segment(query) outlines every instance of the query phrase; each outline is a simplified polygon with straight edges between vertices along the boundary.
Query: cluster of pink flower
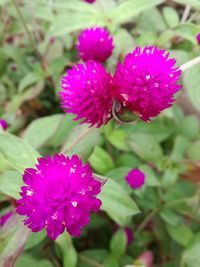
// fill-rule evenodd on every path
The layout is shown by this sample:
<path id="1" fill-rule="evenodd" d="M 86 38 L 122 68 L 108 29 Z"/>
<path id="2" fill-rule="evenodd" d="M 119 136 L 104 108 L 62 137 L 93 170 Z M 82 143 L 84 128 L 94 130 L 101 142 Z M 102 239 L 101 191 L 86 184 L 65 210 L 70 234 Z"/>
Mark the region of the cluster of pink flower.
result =
<path id="1" fill-rule="evenodd" d="M 78 64 L 68 71 L 61 81 L 61 85 L 62 89 L 60 93 L 61 105 L 65 112 L 76 114 L 75 120 L 82 119 L 82 122 L 88 123 L 92 126 L 100 127 L 108 122 L 112 117 L 112 108 L 114 101 L 118 101 L 121 105 L 138 115 L 142 120 L 147 121 L 156 116 L 164 109 L 171 106 L 174 101 L 173 95 L 182 87 L 177 83 L 182 71 L 175 67 L 176 59 L 169 59 L 169 54 L 164 50 L 160 50 L 156 47 L 152 46 L 142 49 L 138 47 L 131 53 L 126 56 L 123 64 L 119 63 L 113 76 L 107 72 L 105 68 L 101 63 L 105 61 L 112 53 L 114 47 L 112 38 L 106 29 L 95 27 L 96 28 L 86 29 L 79 35 L 77 47 L 79 53 L 79 57 L 86 63 Z M 90 166 L 88 164 L 84 165 L 80 159 L 75 155 L 69 158 L 61 154 L 58 154 L 52 157 L 47 156 L 39 159 L 35 169 L 31 168 L 26 169 L 23 176 L 23 180 L 26 185 L 21 188 L 21 193 L 22 198 L 18 201 L 17 212 L 22 215 L 26 215 L 25 223 L 34 233 L 45 228 L 49 237 L 55 239 L 65 230 L 73 236 L 80 236 L 81 228 L 88 224 L 91 210 L 97 212 L 100 208 L 101 202 L 97 197 L 101 190 L 102 184 L 92 173 Z M 134 189 L 140 188 L 145 183 L 145 175 L 140 170 L 136 169 L 129 172 L 125 178 L 128 184 Z"/>
<path id="2" fill-rule="evenodd" d="M 112 117 L 112 106 L 115 99 L 120 103 L 122 108 L 127 108 L 145 121 L 149 121 L 163 110 L 171 106 L 174 101 L 174 94 L 181 89 L 181 85 L 177 84 L 181 74 L 181 70 L 175 67 L 176 59 L 169 59 L 169 54 L 165 50 L 161 50 L 154 46 L 146 47 L 142 49 L 138 47 L 131 53 L 126 56 L 123 64 L 119 63 L 113 76 L 107 72 L 101 62 L 105 61 L 112 53 L 113 47 L 113 40 L 106 29 L 100 28 L 92 28 L 83 31 L 79 36 L 77 48 L 79 52 L 79 57 L 86 62 L 83 64 L 78 64 L 68 71 L 61 81 L 62 91 L 60 92 L 61 104 L 65 111 L 76 115 L 76 120 L 83 119 L 83 122 L 89 123 L 93 126 L 99 127 L 108 122 Z"/>

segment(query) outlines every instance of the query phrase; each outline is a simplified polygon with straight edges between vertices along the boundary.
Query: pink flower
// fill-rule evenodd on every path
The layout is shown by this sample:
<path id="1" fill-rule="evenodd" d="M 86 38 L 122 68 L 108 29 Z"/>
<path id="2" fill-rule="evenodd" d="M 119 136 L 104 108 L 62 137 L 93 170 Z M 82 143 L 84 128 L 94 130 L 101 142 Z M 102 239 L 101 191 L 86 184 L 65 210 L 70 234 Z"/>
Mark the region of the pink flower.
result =
<path id="1" fill-rule="evenodd" d="M 67 71 L 67 75 L 63 77 L 61 81 L 61 85 L 63 90 L 59 93 L 61 100 L 61 105 L 65 112 L 72 113 L 76 115 L 75 120 L 83 119 L 83 123 L 88 123 L 94 126 L 99 127 L 107 122 L 111 117 L 112 99 L 110 85 L 111 79 L 111 75 L 107 73 L 104 67 L 99 63 L 93 61 L 89 61 L 84 64 L 78 64 L 70 70 Z"/>
<path id="2" fill-rule="evenodd" d="M 81 233 L 81 228 L 88 224 L 91 211 L 97 212 L 100 209 L 101 201 L 95 197 L 101 190 L 102 183 L 94 178 L 91 170 L 89 164 L 83 165 L 82 161 L 75 155 L 70 158 L 61 154 L 57 154 L 52 157 L 48 156 L 44 158 L 39 158 L 35 169 L 31 168 L 26 169 L 23 176 L 23 180 L 26 185 L 21 188 L 21 199 L 17 201 L 17 212 L 21 215 L 27 216 L 25 223 L 33 232 L 37 232 L 45 228 L 49 237 L 55 240 L 66 229 L 70 235 L 79 237 Z"/>
<path id="3" fill-rule="evenodd" d="M 113 48 L 114 48 L 113 41 L 113 40 L 107 29 L 98 27 L 93 27 L 82 31 L 78 37 L 78 40 L 77 49 L 79 53 L 79 56 L 83 61 L 92 60 L 99 62 L 103 62 L 111 56 Z"/>
<path id="4" fill-rule="evenodd" d="M 196 36 L 197 42 L 200 46 L 200 34 L 199 32 Z"/>
<path id="5" fill-rule="evenodd" d="M 0 119 L 0 126 L 5 130 L 6 130 L 8 126 L 6 121 L 2 119 Z"/>
<path id="6" fill-rule="evenodd" d="M 144 121 L 148 121 L 153 117 L 157 116 L 161 111 L 171 106 L 174 101 L 174 94 L 181 89 L 181 85 L 177 84 L 181 74 L 181 70 L 175 67 L 176 59 L 169 59 L 169 53 L 166 54 L 166 50 L 159 50 L 157 47 L 151 46 L 143 49 L 138 47 L 131 53 L 126 56 L 123 64 L 119 63 L 113 80 L 113 92 L 115 96 L 123 105 L 136 114 Z"/>
<path id="7" fill-rule="evenodd" d="M 134 238 L 132 229 L 128 227 L 125 227 L 124 230 L 125 233 L 127 238 L 127 243 L 129 246 L 132 242 Z"/>
<path id="8" fill-rule="evenodd" d="M 97 0 L 84 0 L 85 2 L 89 3 L 93 3 Z"/>
<path id="9" fill-rule="evenodd" d="M 151 251 L 146 251 L 142 253 L 138 258 L 141 262 L 142 263 L 146 266 L 144 267 L 152 267 L 153 265 L 153 255 Z"/>
<path id="10" fill-rule="evenodd" d="M 138 169 L 134 169 L 130 171 L 125 178 L 127 182 L 130 186 L 130 187 L 134 189 L 138 189 L 142 187 L 145 182 L 145 176 L 143 172 Z"/>
<path id="11" fill-rule="evenodd" d="M 6 213 L 0 217 L 0 226 L 3 226 L 8 220 L 12 215 L 13 213 L 13 211 L 10 211 Z"/>

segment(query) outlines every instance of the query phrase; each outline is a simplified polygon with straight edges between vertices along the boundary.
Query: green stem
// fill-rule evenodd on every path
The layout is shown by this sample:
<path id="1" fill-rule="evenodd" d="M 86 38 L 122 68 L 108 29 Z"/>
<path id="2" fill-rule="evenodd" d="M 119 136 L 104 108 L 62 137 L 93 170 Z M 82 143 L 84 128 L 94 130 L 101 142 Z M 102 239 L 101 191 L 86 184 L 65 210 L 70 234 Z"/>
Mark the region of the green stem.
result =
<path id="1" fill-rule="evenodd" d="M 182 65 L 180 68 L 183 72 L 184 71 L 190 68 L 199 63 L 200 63 L 200 56 L 199 56 L 195 58 Z"/>
<path id="2" fill-rule="evenodd" d="M 135 233 L 138 233 L 145 228 L 145 227 L 152 219 L 157 213 L 160 209 L 158 208 L 159 209 L 152 210 L 147 216 L 141 223 L 136 230 Z"/>

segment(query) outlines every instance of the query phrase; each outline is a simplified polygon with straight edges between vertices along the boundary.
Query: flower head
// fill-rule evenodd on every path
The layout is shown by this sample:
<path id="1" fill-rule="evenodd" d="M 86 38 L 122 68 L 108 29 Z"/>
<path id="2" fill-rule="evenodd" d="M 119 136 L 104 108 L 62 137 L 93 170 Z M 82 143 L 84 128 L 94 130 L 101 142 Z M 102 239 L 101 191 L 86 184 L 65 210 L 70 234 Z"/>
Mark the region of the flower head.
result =
<path id="1" fill-rule="evenodd" d="M 131 170 L 125 178 L 127 182 L 130 186 L 130 187 L 134 189 L 138 189 L 142 187 L 145 182 L 145 176 L 143 172 L 138 169 L 134 169 L 132 170 Z"/>
<path id="2" fill-rule="evenodd" d="M 2 119 L 0 119 L 0 126 L 5 130 L 6 130 L 8 126 L 6 121 Z"/>
<path id="3" fill-rule="evenodd" d="M 89 3 L 93 3 L 97 0 L 84 0 L 85 2 Z"/>
<path id="4" fill-rule="evenodd" d="M 128 227 L 125 227 L 124 230 L 125 233 L 127 238 L 127 243 L 129 246 L 132 242 L 134 238 L 132 229 Z"/>
<path id="5" fill-rule="evenodd" d="M 84 64 L 78 64 L 70 70 L 67 71 L 67 75 L 62 78 L 61 85 L 63 90 L 60 92 L 61 104 L 62 107 L 66 112 L 75 114 L 76 116 L 75 120 L 84 119 L 83 123 L 84 122 L 91 124 L 90 125 L 99 127 L 107 122 L 111 117 L 112 99 L 110 87 L 111 75 L 107 73 L 104 67 L 99 63 L 93 61 L 89 61 Z"/>
<path id="6" fill-rule="evenodd" d="M 3 226 L 9 219 L 12 215 L 13 213 L 13 211 L 10 211 L 6 213 L 0 217 L 0 226 Z"/>
<path id="7" fill-rule="evenodd" d="M 181 70 L 175 67 L 176 59 L 169 59 L 169 53 L 166 54 L 166 50 L 159 50 L 156 46 L 151 46 L 143 49 L 137 47 L 133 52 L 128 54 L 125 59 L 123 64 L 119 63 L 113 80 L 113 93 L 115 96 L 123 105 L 136 114 L 144 121 L 148 121 L 153 117 L 157 116 L 161 111 L 171 106 L 174 101 L 174 94 L 182 88 L 177 82 L 181 74 Z"/>
<path id="8" fill-rule="evenodd" d="M 77 51 L 78 49 L 79 55 L 79 56 L 83 61 L 92 60 L 99 62 L 103 62 L 108 58 L 111 56 L 113 48 L 114 48 L 113 41 L 113 40 L 107 29 L 98 27 L 94 27 L 85 30 L 81 32 L 78 38 Z"/>
<path id="9" fill-rule="evenodd" d="M 196 36 L 197 43 L 200 45 L 200 34 L 199 32 Z"/>
<path id="10" fill-rule="evenodd" d="M 101 201 L 95 197 L 101 190 L 102 183 L 93 177 L 89 164 L 83 165 L 82 161 L 75 155 L 69 158 L 61 154 L 57 154 L 53 157 L 47 156 L 48 157 L 38 159 L 38 163 L 35 168 L 29 168 L 25 170 L 23 177 L 24 182 L 26 185 L 21 188 L 21 199 L 17 201 L 17 212 L 21 215 L 27 216 L 25 223 L 33 232 L 37 232 L 45 228 L 49 237 L 55 240 L 66 229 L 70 235 L 79 237 L 81 232 L 81 228 L 88 224 L 91 211 L 98 211 L 101 205 Z"/>
<path id="11" fill-rule="evenodd" d="M 152 267 L 153 265 L 153 253 L 150 251 L 146 251 L 142 253 L 138 258 L 139 261 L 147 267 Z"/>

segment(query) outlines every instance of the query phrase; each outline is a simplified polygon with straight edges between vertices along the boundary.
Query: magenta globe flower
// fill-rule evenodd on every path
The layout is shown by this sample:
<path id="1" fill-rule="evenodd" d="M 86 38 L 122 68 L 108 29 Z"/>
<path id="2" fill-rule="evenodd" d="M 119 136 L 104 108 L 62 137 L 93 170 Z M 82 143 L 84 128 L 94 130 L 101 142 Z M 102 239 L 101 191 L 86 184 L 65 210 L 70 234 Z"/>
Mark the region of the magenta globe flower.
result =
<path id="1" fill-rule="evenodd" d="M 199 32 L 196 36 L 197 43 L 200 45 L 200 34 Z"/>
<path id="2" fill-rule="evenodd" d="M 107 73 L 104 67 L 99 63 L 93 61 L 89 61 L 84 64 L 78 64 L 70 70 L 67 71 L 67 75 L 62 78 L 61 82 L 61 86 L 63 90 L 59 93 L 61 100 L 61 106 L 65 112 L 72 113 L 76 115 L 75 120 L 83 119 L 83 122 L 91 124 L 93 126 L 99 127 L 107 122 L 111 118 L 112 100 L 112 95 L 110 87 L 111 79 L 111 75 Z"/>
<path id="3" fill-rule="evenodd" d="M 164 50 L 159 50 L 155 45 L 142 49 L 138 47 L 131 53 L 126 56 L 123 64 L 119 63 L 116 70 L 113 80 L 113 94 L 124 106 L 136 114 L 144 121 L 150 121 L 151 118 L 156 116 L 163 110 L 171 106 L 174 101 L 174 94 L 181 89 L 181 85 L 177 84 L 181 74 L 181 70 L 175 67 L 176 59 L 169 59 L 169 54 Z"/>
<path id="4" fill-rule="evenodd" d="M 8 126 L 6 121 L 2 119 L 0 119 L 0 127 L 1 127 L 5 130 L 6 130 Z"/>
<path id="5" fill-rule="evenodd" d="M 84 0 L 85 2 L 89 3 L 93 3 L 97 0 Z"/>
<path id="6" fill-rule="evenodd" d="M 132 229 L 128 227 L 125 227 L 124 230 L 125 233 L 127 238 L 127 245 L 130 245 L 132 242 L 134 238 Z"/>
<path id="7" fill-rule="evenodd" d="M 83 61 L 92 60 L 99 62 L 103 62 L 111 56 L 114 47 L 113 42 L 113 40 L 107 29 L 98 27 L 93 27 L 82 31 L 78 37 L 78 42 L 77 46 L 76 46 L 79 53 L 79 56 Z"/>
<path id="8" fill-rule="evenodd" d="M 58 154 L 52 157 L 48 156 L 44 158 L 39 158 L 35 169 L 31 168 L 26 169 L 23 176 L 23 180 L 26 185 L 21 188 L 21 199 L 17 201 L 17 212 L 21 215 L 27 216 L 25 223 L 33 232 L 37 232 L 45 228 L 48 236 L 54 240 L 66 229 L 71 236 L 79 237 L 81 232 L 81 228 L 89 223 L 90 212 L 96 212 L 100 209 L 101 201 L 95 197 L 101 190 L 102 183 L 94 178 L 91 170 L 89 164 L 83 165 L 82 161 L 75 155 L 70 158 L 60 154 Z"/>
<path id="9" fill-rule="evenodd" d="M 126 182 L 128 183 L 130 187 L 134 189 L 138 189 L 142 187 L 144 185 L 145 181 L 145 174 L 141 171 L 138 169 L 135 169 L 131 170 L 125 178 Z"/>

